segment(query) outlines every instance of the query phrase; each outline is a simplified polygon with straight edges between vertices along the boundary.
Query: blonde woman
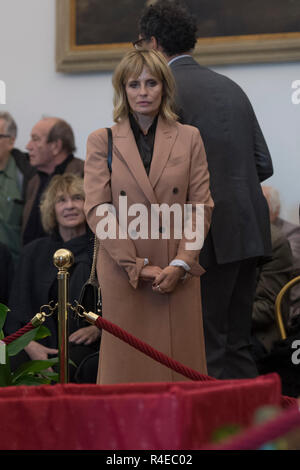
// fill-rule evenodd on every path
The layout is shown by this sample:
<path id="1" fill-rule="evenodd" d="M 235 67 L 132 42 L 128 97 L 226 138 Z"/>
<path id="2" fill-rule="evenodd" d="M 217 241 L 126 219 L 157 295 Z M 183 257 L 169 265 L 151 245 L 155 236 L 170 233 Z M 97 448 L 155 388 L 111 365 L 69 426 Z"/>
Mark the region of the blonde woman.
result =
<path id="1" fill-rule="evenodd" d="M 175 204 L 183 213 L 184 205 L 189 203 L 192 208 L 194 230 L 197 203 L 204 209 L 199 229 L 206 234 L 209 228 L 213 204 L 209 189 L 209 177 L 204 147 L 198 129 L 179 124 L 174 109 L 174 79 L 162 55 L 154 51 L 140 51 L 134 50 L 126 55 L 116 69 L 113 77 L 114 97 L 114 120 L 116 124 L 112 127 L 113 151 L 111 173 L 107 161 L 108 141 L 106 129 L 100 129 L 92 133 L 88 138 L 85 168 L 85 209 L 88 223 L 93 232 L 101 239 L 97 267 L 98 276 L 102 290 L 103 316 L 175 359 L 201 372 L 206 373 L 206 364 L 203 334 L 199 277 L 203 271 L 198 263 L 199 249 L 188 249 L 185 234 L 178 240 L 174 235 L 174 223 L 167 225 L 156 211 L 158 205 L 165 204 L 167 208 Z M 185 380 L 182 376 L 161 365 L 107 333 L 103 332 L 98 377 L 99 384 L 110 383 Z M 135 223 L 133 214 L 138 206 L 143 217 L 143 229 Z M 160 225 L 156 234 L 151 233 L 150 225 L 156 212 Z M 105 235 L 105 220 L 111 228 Z"/>
<path id="2" fill-rule="evenodd" d="M 11 292 L 9 304 L 10 309 L 5 326 L 5 330 L 7 334 L 13 333 L 26 324 L 40 309 L 41 305 L 48 304 L 50 300 L 57 302 L 57 269 L 53 263 L 53 256 L 56 250 L 63 248 L 69 249 L 74 254 L 74 263 L 70 271 L 69 299 L 72 304 L 74 299 L 78 299 L 81 288 L 88 278 L 91 268 L 93 245 L 93 236 L 87 227 L 85 215 L 83 209 L 85 197 L 83 187 L 83 179 L 76 175 L 67 173 L 54 176 L 42 197 L 41 204 L 41 218 L 44 229 L 48 236 L 34 241 L 24 247 L 19 264 L 17 268 Z M 83 358 L 97 350 L 99 343 L 100 330 L 70 316 L 69 325 L 70 356 L 78 366 Z M 58 338 L 57 316 L 53 315 L 46 320 L 45 325 L 50 329 L 51 335 L 42 340 L 30 342 L 25 349 L 27 355 L 16 356 L 15 365 L 30 358 L 38 360 L 45 359 L 52 355 L 57 356 Z M 72 367 L 71 380 L 75 371 Z"/>

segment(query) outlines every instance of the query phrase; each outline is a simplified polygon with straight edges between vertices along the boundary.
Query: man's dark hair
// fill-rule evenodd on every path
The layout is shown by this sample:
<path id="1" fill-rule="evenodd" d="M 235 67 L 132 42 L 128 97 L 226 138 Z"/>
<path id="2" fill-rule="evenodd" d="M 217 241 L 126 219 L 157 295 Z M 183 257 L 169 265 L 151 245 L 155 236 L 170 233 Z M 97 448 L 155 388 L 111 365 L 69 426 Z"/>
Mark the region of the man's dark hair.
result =
<path id="1" fill-rule="evenodd" d="M 54 142 L 61 139 L 62 145 L 62 149 L 66 151 L 68 154 L 72 153 L 76 150 L 75 143 L 74 134 L 72 129 L 70 125 L 65 121 L 59 118 L 52 127 L 49 132 L 48 137 L 48 142 Z"/>
<path id="2" fill-rule="evenodd" d="M 151 5 L 144 10 L 139 20 L 139 34 L 148 41 L 153 36 L 168 56 L 172 56 L 192 50 L 195 46 L 197 34 L 197 24 L 195 16 L 188 12 L 182 2 L 169 0 L 159 0 L 153 5 Z"/>

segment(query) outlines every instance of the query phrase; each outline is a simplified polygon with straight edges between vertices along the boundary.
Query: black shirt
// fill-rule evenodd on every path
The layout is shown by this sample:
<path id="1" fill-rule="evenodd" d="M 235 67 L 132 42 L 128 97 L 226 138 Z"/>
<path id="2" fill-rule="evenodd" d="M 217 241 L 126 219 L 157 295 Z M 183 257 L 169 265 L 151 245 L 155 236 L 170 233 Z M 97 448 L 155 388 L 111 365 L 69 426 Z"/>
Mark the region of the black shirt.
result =
<path id="1" fill-rule="evenodd" d="M 25 245 L 34 240 L 43 237 L 47 235 L 44 231 L 41 221 L 40 209 L 40 205 L 41 197 L 44 191 L 47 187 L 51 180 L 54 175 L 61 174 L 65 172 L 67 166 L 72 160 L 74 158 L 71 153 L 62 163 L 56 166 L 54 171 L 51 175 L 41 171 L 37 171 L 40 179 L 40 184 L 38 190 L 37 195 L 34 201 L 32 208 L 23 236 L 23 244 Z"/>
<path id="2" fill-rule="evenodd" d="M 134 117 L 130 112 L 129 117 L 130 123 L 136 142 L 138 149 L 146 171 L 147 175 L 149 175 L 151 164 L 154 146 L 155 136 L 158 118 L 157 115 L 149 129 L 147 134 L 145 135 Z"/>

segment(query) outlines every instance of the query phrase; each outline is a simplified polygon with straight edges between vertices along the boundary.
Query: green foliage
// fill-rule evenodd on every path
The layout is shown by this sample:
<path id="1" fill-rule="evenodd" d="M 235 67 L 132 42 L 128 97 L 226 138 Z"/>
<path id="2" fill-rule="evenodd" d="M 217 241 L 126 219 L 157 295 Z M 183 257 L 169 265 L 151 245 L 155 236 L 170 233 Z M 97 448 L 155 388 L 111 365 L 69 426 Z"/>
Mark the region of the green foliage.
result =
<path id="1" fill-rule="evenodd" d="M 242 429 L 239 425 L 232 423 L 234 424 L 228 424 L 221 427 L 215 430 L 212 435 L 212 442 L 215 443 L 220 443 L 227 439 L 236 435 L 240 433 Z"/>
<path id="2" fill-rule="evenodd" d="M 25 347 L 32 341 L 42 339 L 50 335 L 51 334 L 47 327 L 42 326 L 40 326 L 26 333 L 20 337 L 15 340 L 7 346 L 8 355 L 10 356 L 14 356 L 18 354 Z"/>
<path id="3" fill-rule="evenodd" d="M 16 371 L 12 372 L 11 370 L 9 357 L 14 356 L 17 354 L 32 341 L 44 338 L 51 334 L 47 327 L 39 326 L 20 337 L 15 340 L 6 347 L 6 364 L 0 364 L 0 387 L 24 385 L 40 385 L 58 381 L 58 374 L 48 369 L 58 363 L 58 358 L 55 358 L 47 360 L 41 360 L 29 361 L 21 365 Z M 7 314 L 9 310 L 6 306 L 0 303 L 0 340 L 4 338 L 3 329 Z"/>
<path id="4" fill-rule="evenodd" d="M 30 380 L 34 379 L 31 374 L 42 373 L 43 375 L 43 380 L 45 380 L 44 384 L 49 382 L 59 375 L 52 372 L 44 371 L 54 365 L 58 362 L 57 358 L 53 359 L 45 360 L 39 360 L 29 361 L 23 364 L 14 372 L 12 380 L 12 385 L 28 385 L 27 381 L 29 376 Z"/>

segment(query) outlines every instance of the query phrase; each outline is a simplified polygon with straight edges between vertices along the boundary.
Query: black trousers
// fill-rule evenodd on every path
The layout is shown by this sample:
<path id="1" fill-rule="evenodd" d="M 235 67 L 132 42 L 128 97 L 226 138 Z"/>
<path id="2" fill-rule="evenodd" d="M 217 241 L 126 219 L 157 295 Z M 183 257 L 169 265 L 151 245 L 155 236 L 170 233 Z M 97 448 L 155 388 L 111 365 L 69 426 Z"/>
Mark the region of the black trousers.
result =
<path id="1" fill-rule="evenodd" d="M 220 379 L 252 378 L 258 375 L 257 369 L 251 351 L 251 334 L 252 310 L 256 284 L 256 276 L 257 258 L 249 259 L 221 265 L 216 263 L 208 267 L 206 272 L 201 278 L 201 284 L 204 330 L 206 347 L 208 374 L 213 377 Z"/>

